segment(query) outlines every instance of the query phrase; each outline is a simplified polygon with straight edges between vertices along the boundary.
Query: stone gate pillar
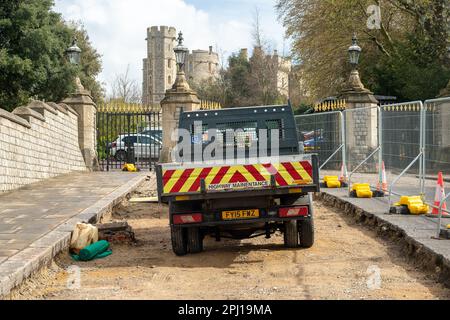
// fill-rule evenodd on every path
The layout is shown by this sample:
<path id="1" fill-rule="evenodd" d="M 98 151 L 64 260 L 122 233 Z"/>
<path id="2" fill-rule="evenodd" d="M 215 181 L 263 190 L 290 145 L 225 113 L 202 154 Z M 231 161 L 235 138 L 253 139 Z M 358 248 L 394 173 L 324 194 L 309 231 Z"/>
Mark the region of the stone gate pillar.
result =
<path id="1" fill-rule="evenodd" d="M 346 114 L 346 140 L 348 154 L 350 154 L 353 161 L 352 166 L 359 164 L 377 148 L 378 144 L 378 114 L 376 108 L 368 109 L 367 108 L 378 106 L 378 102 L 371 91 L 365 88 L 360 79 L 358 70 L 353 70 L 350 76 L 347 88 L 342 91 L 340 98 L 346 100 L 348 112 Z"/>
<path id="2" fill-rule="evenodd" d="M 62 102 L 72 107 L 78 114 L 78 129 L 79 145 L 87 167 L 90 170 L 98 170 L 97 141 L 96 119 L 97 113 L 97 107 L 92 98 L 90 92 L 83 87 L 79 78 L 76 78 L 76 84 L 77 88 L 75 93 L 72 94 Z"/>
<path id="3" fill-rule="evenodd" d="M 176 145 L 176 141 L 172 141 L 172 135 L 174 131 L 178 129 L 178 122 L 180 113 L 186 111 L 194 111 L 200 109 L 200 101 L 197 95 L 190 87 L 186 80 L 184 72 L 178 72 L 175 83 L 172 88 L 166 91 L 165 98 L 161 101 L 162 115 L 163 144 L 160 161 L 162 163 L 167 163 L 172 161 L 171 156 L 171 152 Z"/>

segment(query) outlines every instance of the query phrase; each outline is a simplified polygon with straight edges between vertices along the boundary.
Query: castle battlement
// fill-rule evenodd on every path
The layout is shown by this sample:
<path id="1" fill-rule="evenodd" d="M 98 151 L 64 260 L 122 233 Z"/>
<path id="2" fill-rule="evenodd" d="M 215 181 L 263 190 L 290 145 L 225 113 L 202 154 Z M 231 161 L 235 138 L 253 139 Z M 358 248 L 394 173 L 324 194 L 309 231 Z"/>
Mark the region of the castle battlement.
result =
<path id="1" fill-rule="evenodd" d="M 153 26 L 146 29 L 149 36 L 156 37 L 177 37 L 176 30 L 174 27 L 163 26 Z"/>

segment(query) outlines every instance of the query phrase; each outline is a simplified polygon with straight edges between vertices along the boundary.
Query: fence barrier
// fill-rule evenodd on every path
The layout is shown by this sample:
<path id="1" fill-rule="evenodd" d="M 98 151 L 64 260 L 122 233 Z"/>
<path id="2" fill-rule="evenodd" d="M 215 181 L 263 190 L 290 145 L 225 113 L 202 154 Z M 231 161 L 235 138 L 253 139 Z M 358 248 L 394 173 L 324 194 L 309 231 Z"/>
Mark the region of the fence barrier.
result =
<path id="1" fill-rule="evenodd" d="M 321 165 L 320 170 L 329 170 L 338 172 L 341 168 L 341 165 L 346 162 L 345 145 L 345 137 L 343 116 L 342 112 L 336 111 L 299 116 L 295 117 L 299 137 L 306 153 L 318 153 Z"/>
<path id="2" fill-rule="evenodd" d="M 424 176 L 423 183 L 426 191 L 425 196 L 426 203 L 439 211 L 438 220 L 438 236 L 439 238 L 443 213 L 450 213 L 449 209 L 444 209 L 444 205 L 450 197 L 450 192 L 442 199 L 439 205 L 435 204 L 434 191 L 436 186 L 434 178 L 441 172 L 443 173 L 444 181 L 450 181 L 450 98 L 442 98 L 440 99 L 434 99 L 425 101 L 424 110 L 425 125 L 424 142 Z"/>
<path id="3" fill-rule="evenodd" d="M 382 159 L 385 163 L 387 178 L 391 182 L 389 186 L 389 209 L 392 204 L 392 195 L 403 196 L 419 193 L 424 196 L 423 177 L 424 144 L 423 146 L 424 119 L 423 115 L 424 107 L 421 101 L 385 105 L 381 106 L 381 112 L 383 151 Z M 394 192 L 394 187 L 398 188 Z"/>
<path id="4" fill-rule="evenodd" d="M 304 143 L 306 152 L 318 153 L 321 163 L 320 170 L 332 174 L 337 172 L 342 164 L 351 171 L 348 177 L 350 186 L 352 177 L 367 179 L 372 188 L 379 187 L 383 176 L 382 168 L 385 168 L 388 182 L 389 206 L 392 206 L 392 196 L 408 196 L 420 194 L 426 204 L 440 211 L 439 222 L 441 222 L 443 212 L 450 213 L 444 205 L 450 197 L 449 192 L 439 206 L 435 201 L 436 182 L 439 172 L 443 173 L 445 181 L 450 182 L 450 98 L 430 100 L 391 104 L 368 108 L 347 109 L 345 103 L 325 103 L 315 106 L 315 114 L 295 116 L 300 139 Z M 329 112 L 321 111 L 336 110 Z"/>
<path id="5" fill-rule="evenodd" d="M 345 150 L 347 154 L 346 159 L 346 164 L 349 171 L 348 179 L 349 195 L 351 190 L 352 177 L 359 173 L 358 179 L 364 179 L 364 183 L 369 183 L 372 188 L 376 188 L 380 178 L 382 163 L 382 138 L 380 129 L 381 125 L 380 107 L 373 107 L 349 109 L 343 111 L 343 115 L 345 123 L 345 142 L 346 140 Z"/>

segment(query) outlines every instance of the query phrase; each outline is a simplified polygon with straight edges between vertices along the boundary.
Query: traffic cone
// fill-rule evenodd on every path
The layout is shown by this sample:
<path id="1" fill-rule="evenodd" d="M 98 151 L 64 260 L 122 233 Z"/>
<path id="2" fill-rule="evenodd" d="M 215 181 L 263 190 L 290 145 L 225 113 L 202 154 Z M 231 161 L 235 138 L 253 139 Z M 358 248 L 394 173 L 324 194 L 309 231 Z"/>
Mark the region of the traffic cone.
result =
<path id="1" fill-rule="evenodd" d="M 442 172 L 439 172 L 437 184 L 436 189 L 434 205 L 437 208 L 433 208 L 432 213 L 432 215 L 439 215 L 439 209 L 441 202 L 445 197 L 444 181 Z M 449 217 L 450 215 L 443 211 L 442 216 Z M 446 203 L 444 203 L 442 209 L 446 211 L 447 207 Z"/>
<path id="2" fill-rule="evenodd" d="M 347 182 L 347 178 L 348 174 L 347 173 L 347 169 L 344 164 L 344 162 L 341 167 L 341 172 L 340 176 L 339 181 L 344 184 L 345 183 Z"/>
<path id="3" fill-rule="evenodd" d="M 377 191 L 381 191 L 386 192 L 388 191 L 388 187 L 386 171 L 385 167 L 385 163 L 383 160 L 382 165 L 382 171 L 380 179 L 379 183 L 378 181 Z"/>

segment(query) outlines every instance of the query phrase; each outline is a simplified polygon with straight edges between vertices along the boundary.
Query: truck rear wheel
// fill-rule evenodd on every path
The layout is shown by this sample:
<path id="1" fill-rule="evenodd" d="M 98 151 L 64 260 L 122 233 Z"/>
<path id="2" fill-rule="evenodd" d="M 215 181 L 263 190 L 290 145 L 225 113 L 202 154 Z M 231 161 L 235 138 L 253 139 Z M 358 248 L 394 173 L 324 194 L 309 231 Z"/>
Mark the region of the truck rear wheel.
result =
<path id="1" fill-rule="evenodd" d="M 290 248 L 298 248 L 299 244 L 299 240 L 298 227 L 297 221 L 289 221 L 284 223 L 284 243 L 285 247 Z"/>
<path id="2" fill-rule="evenodd" d="M 300 243 L 300 247 L 305 248 L 311 248 L 314 244 L 314 222 L 312 218 L 310 219 L 304 220 L 299 222 Z"/>
<path id="3" fill-rule="evenodd" d="M 203 250 L 203 237 L 200 231 L 200 228 L 194 227 L 187 229 L 187 249 L 189 253 L 193 253 L 193 254 L 202 252 Z"/>
<path id="4" fill-rule="evenodd" d="M 188 252 L 187 243 L 187 239 L 186 230 L 180 227 L 175 226 L 171 226 L 171 234 L 172 246 L 174 253 L 178 256 L 183 256 L 187 254 Z"/>

